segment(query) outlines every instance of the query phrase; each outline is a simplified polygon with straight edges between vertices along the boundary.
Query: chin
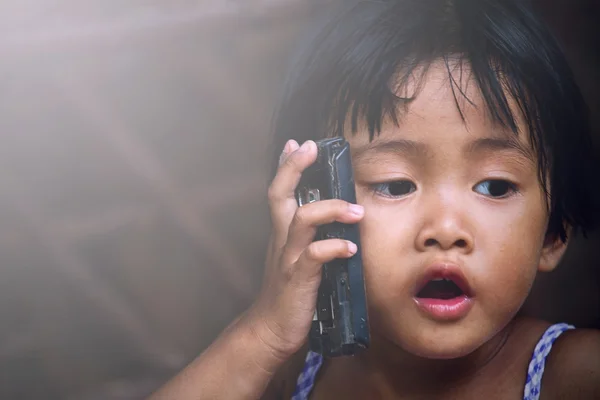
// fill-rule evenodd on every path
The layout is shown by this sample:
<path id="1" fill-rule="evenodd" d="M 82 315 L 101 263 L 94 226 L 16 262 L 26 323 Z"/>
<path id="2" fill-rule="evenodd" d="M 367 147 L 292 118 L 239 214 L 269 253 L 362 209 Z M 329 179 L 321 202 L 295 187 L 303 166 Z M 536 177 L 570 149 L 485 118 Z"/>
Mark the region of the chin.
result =
<path id="1" fill-rule="evenodd" d="M 446 345 L 448 346 L 441 345 L 434 348 L 430 347 L 426 349 L 417 347 L 405 349 L 405 350 L 418 357 L 436 360 L 449 360 L 462 358 L 467 356 L 477 349 L 479 346 L 475 345 L 469 346 L 458 346 Z"/>
<path id="2" fill-rule="evenodd" d="M 415 329 L 408 330 L 400 329 L 387 330 L 387 339 L 408 353 L 421 358 L 440 360 L 445 360 L 456 359 L 468 356 L 483 345 L 489 340 L 489 336 L 468 326 L 459 323 L 457 324 L 452 324 L 432 326 L 425 324 Z"/>
<path id="3" fill-rule="evenodd" d="M 430 359 L 443 360 L 458 359 L 469 355 L 483 344 L 474 338 L 469 338 L 463 337 L 462 340 L 453 340 L 452 337 L 439 337 L 439 335 L 413 338 L 405 341 L 400 341 L 399 345 L 406 351 L 418 357 Z"/>

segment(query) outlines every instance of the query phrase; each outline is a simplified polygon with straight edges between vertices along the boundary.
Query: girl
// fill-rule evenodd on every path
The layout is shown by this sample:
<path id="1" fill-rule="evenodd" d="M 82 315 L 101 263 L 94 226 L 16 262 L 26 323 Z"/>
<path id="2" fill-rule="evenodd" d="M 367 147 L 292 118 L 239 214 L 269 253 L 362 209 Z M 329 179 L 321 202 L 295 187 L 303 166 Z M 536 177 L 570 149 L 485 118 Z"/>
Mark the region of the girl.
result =
<path id="1" fill-rule="evenodd" d="M 519 0 L 372 0 L 352 3 L 322 30 L 293 74 L 275 124 L 275 145 L 283 150 L 269 191 L 272 225 L 264 288 L 253 306 L 236 321 L 196 360 L 155 395 L 155 399 L 290 399 L 475 399 L 600 398 L 600 333 L 523 317 L 518 315 L 538 272 L 553 271 L 564 253 L 571 234 L 591 228 L 590 140 L 584 103 L 564 58 L 548 31 Z M 339 239 L 312 242 L 317 226 L 335 221 L 359 224 L 370 317 L 371 347 L 356 356 L 323 360 L 320 356 L 306 351 L 305 342 L 313 315 L 322 263 L 354 254 L 358 245 Z M 343 135 L 351 145 L 358 204 L 328 200 L 297 207 L 293 192 L 303 171 L 316 159 L 315 138 Z"/>

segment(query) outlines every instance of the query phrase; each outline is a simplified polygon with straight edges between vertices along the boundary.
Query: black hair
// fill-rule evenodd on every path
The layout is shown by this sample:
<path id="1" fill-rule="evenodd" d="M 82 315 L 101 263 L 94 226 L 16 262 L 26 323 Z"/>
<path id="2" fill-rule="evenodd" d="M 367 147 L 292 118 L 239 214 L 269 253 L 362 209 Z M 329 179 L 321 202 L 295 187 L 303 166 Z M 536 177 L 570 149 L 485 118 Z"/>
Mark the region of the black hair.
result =
<path id="1" fill-rule="evenodd" d="M 455 80 L 450 60 L 458 61 L 459 69 L 468 64 L 470 76 L 478 85 L 491 119 L 518 134 L 517 118 L 523 117 L 538 160 L 539 181 L 549 197 L 548 207 L 549 217 L 548 238 L 566 241 L 568 229 L 587 231 L 592 227 L 593 204 L 591 171 L 592 155 L 588 111 L 566 59 L 550 31 L 522 0 L 371 0 L 349 3 L 321 29 L 295 64 L 274 121 L 274 144 L 278 156 L 287 140 L 294 139 L 301 143 L 306 140 L 344 134 L 344 127 L 350 117 L 352 133 L 356 133 L 358 120 L 366 122 L 371 140 L 380 132 L 383 121 L 388 117 L 397 123 L 403 106 L 407 106 L 417 93 L 405 99 L 396 95 L 420 67 L 426 68 L 436 60 L 444 60 L 459 111 L 458 95 L 466 98 L 460 83 Z M 510 107 L 510 100 L 516 104 L 516 110 Z"/>

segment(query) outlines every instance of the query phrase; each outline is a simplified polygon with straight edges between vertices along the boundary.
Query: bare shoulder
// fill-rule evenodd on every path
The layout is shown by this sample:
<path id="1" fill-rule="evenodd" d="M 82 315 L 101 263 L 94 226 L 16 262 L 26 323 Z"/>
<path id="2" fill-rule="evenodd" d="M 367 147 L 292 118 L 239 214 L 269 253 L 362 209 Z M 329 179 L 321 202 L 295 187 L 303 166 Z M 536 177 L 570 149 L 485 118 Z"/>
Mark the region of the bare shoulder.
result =
<path id="1" fill-rule="evenodd" d="M 547 359 L 542 385 L 542 398 L 579 398 L 600 399 L 600 330 L 576 329 L 562 334 L 556 341 Z"/>
<path id="2" fill-rule="evenodd" d="M 261 400 L 277 400 L 290 399 L 295 389 L 297 379 L 303 368 L 308 348 L 305 346 L 286 362 L 276 373 L 270 383 Z"/>

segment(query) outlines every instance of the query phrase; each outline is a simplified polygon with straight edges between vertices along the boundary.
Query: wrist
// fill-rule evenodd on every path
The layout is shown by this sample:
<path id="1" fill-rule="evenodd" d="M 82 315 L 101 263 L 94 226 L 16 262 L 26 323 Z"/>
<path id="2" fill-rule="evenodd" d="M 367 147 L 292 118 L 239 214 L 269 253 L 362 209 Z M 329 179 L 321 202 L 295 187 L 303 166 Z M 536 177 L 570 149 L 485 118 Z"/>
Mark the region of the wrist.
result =
<path id="1" fill-rule="evenodd" d="M 275 355 L 268 345 L 263 342 L 254 322 L 245 313 L 228 327 L 209 352 L 207 361 L 212 360 L 211 364 L 218 363 L 221 374 L 227 378 L 222 380 L 227 382 L 223 389 L 226 394 L 225 398 L 237 399 L 254 398 L 260 398 L 285 360 Z"/>
<path id="2" fill-rule="evenodd" d="M 226 328 L 215 342 L 162 389 L 154 395 L 153 399 L 197 399 L 200 394 L 205 398 L 241 399 L 260 398 L 263 394 L 279 368 L 285 363 L 286 358 L 276 354 L 270 347 L 262 341 L 259 327 L 248 314 L 244 314 Z"/>
<path id="3" fill-rule="evenodd" d="M 241 334 L 241 340 L 245 349 L 251 348 L 256 350 L 254 356 L 254 360 L 259 368 L 268 374 L 274 374 L 294 353 L 294 349 L 289 349 L 281 345 L 281 340 L 268 326 L 266 320 L 251 311 L 244 315 L 238 322 L 238 328 Z"/>

